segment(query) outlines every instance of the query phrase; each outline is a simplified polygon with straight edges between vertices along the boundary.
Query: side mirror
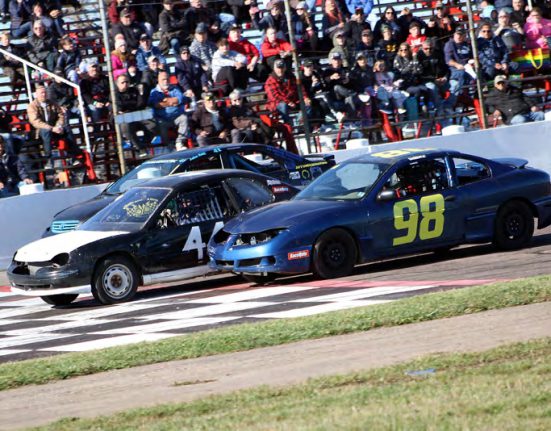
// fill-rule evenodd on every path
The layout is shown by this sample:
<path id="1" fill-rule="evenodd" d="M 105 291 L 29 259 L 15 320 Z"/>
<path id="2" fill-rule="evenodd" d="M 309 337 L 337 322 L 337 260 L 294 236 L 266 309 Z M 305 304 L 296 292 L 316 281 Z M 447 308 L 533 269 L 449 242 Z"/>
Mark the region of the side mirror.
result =
<path id="1" fill-rule="evenodd" d="M 391 201 L 396 199 L 396 195 L 394 190 L 382 190 L 377 196 L 377 200 L 380 201 Z"/>

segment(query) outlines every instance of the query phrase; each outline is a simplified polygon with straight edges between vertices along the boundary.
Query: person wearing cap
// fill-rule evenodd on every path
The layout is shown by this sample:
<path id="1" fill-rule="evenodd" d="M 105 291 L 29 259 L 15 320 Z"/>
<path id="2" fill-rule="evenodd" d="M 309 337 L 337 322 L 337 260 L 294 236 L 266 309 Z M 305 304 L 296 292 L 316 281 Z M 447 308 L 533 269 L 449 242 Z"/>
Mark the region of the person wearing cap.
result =
<path id="1" fill-rule="evenodd" d="M 217 45 L 210 41 L 207 34 L 208 30 L 204 24 L 200 24 L 195 30 L 193 41 L 191 42 L 190 49 L 191 54 L 201 60 L 203 69 L 210 75 L 212 75 L 212 61 L 214 54 L 217 50 Z"/>
<path id="2" fill-rule="evenodd" d="M 401 35 L 406 38 L 410 32 L 411 25 L 414 24 L 418 25 L 420 30 L 419 33 L 422 33 L 427 26 L 425 21 L 413 15 L 413 14 L 409 7 L 406 7 L 401 10 L 400 15 L 398 18 L 398 23 L 401 29 Z"/>
<path id="3" fill-rule="evenodd" d="M 158 84 L 150 93 L 148 101 L 148 105 L 153 108 L 153 113 L 164 145 L 174 149 L 169 140 L 169 129 L 177 127 L 177 137 L 175 141 L 175 148 L 177 151 L 185 149 L 185 142 L 188 137 L 188 118 L 186 114 L 186 104 L 190 101 L 177 86 L 170 84 L 170 77 L 168 72 L 163 71 L 158 74 Z"/>
<path id="4" fill-rule="evenodd" d="M 374 42 L 374 37 L 372 31 L 368 29 L 364 29 L 361 34 L 361 41 L 356 45 L 355 50 L 356 53 L 363 53 L 367 60 L 368 65 L 372 68 L 377 58 L 377 46 Z"/>
<path id="5" fill-rule="evenodd" d="M 507 47 L 501 38 L 493 35 L 492 25 L 489 23 L 483 23 L 479 28 L 478 38 L 477 39 L 478 57 L 483 79 L 486 80 L 490 80 L 499 74 L 508 74 L 510 61 Z"/>
<path id="6" fill-rule="evenodd" d="M 206 2 L 203 2 L 203 0 L 189 0 L 189 8 L 186 9 L 184 13 L 185 25 L 184 23 L 185 28 L 190 29 L 194 29 L 201 23 L 205 25 L 208 32 L 211 25 L 217 20 L 216 14 L 212 6 L 210 7 L 206 7 Z"/>
<path id="7" fill-rule="evenodd" d="M 525 95 L 522 90 L 509 84 L 505 75 L 497 75 L 494 80 L 494 88 L 488 95 L 485 101 L 489 112 L 493 114 L 495 118 L 501 118 L 505 124 L 519 124 L 527 122 L 540 121 L 545 119 L 544 115 L 533 100 Z"/>
<path id="8" fill-rule="evenodd" d="M 295 38 L 296 47 L 300 52 L 305 54 L 310 52 L 314 52 L 318 50 L 318 40 L 317 29 L 314 18 L 310 14 L 306 2 L 300 0 L 292 12 L 291 20 Z"/>
<path id="9" fill-rule="evenodd" d="M 148 30 L 145 25 L 136 21 L 133 17 L 132 13 L 129 8 L 124 8 L 120 14 L 120 22 L 111 26 L 111 33 L 115 41 L 118 35 L 121 34 L 124 40 L 126 41 L 128 50 L 134 54 L 138 48 L 141 34 L 146 33 Z"/>
<path id="10" fill-rule="evenodd" d="M 355 97 L 357 92 L 353 90 L 353 83 L 349 76 L 349 70 L 343 66 L 343 56 L 338 52 L 333 52 L 329 57 L 329 66 L 322 70 L 322 74 L 327 90 L 329 91 L 328 100 L 330 106 L 334 111 L 345 112 L 351 117 L 355 117 L 356 109 Z"/>
<path id="11" fill-rule="evenodd" d="M 435 5 L 434 15 L 429 20 L 424 34 L 429 38 L 435 38 L 445 44 L 452 36 L 458 25 L 452 15 L 450 15 L 448 9 L 444 6 L 442 2 L 437 2 Z"/>
<path id="12" fill-rule="evenodd" d="M 247 68 L 247 59 L 244 55 L 229 49 L 229 43 L 226 38 L 222 38 L 218 43 L 218 50 L 214 53 L 212 63 L 212 79 L 216 85 L 221 85 L 226 96 L 232 90 L 236 88 L 245 89 L 248 85 L 248 80 L 249 74 Z"/>
<path id="13" fill-rule="evenodd" d="M 193 113 L 191 117 L 191 130 L 196 136 L 196 142 L 199 147 L 203 147 L 211 145 L 217 145 L 230 142 L 231 121 L 225 109 L 218 107 L 215 96 L 209 92 L 202 93 L 202 101 Z"/>
<path id="14" fill-rule="evenodd" d="M 181 45 L 186 39 L 188 36 L 189 27 L 186 27 L 186 22 L 184 17 L 179 10 L 174 8 L 174 0 L 162 0 L 163 9 L 159 15 L 160 40 L 158 46 L 160 50 L 165 54 L 170 48 L 175 55 L 179 52 Z"/>
<path id="15" fill-rule="evenodd" d="M 393 35 L 391 28 L 387 25 L 381 25 L 382 39 L 378 40 L 377 46 L 378 50 L 377 54 L 377 58 L 384 60 L 387 65 L 387 69 L 391 69 L 396 55 L 398 51 L 399 43 L 397 39 Z"/>
<path id="16" fill-rule="evenodd" d="M 151 120 L 141 120 L 128 123 L 120 123 L 121 130 L 123 137 L 131 142 L 133 149 L 139 151 L 139 158 L 148 157 L 147 148 L 148 145 L 157 134 L 157 129 L 155 121 Z M 146 101 L 137 88 L 130 86 L 130 78 L 125 74 L 120 74 L 115 81 L 116 87 L 115 95 L 117 103 L 118 114 L 122 114 L 141 110 L 146 107 Z M 136 135 L 140 130 L 143 134 L 143 141 Z"/>
<path id="17" fill-rule="evenodd" d="M 266 31 L 271 28 L 276 30 L 277 36 L 278 38 L 288 40 L 288 29 L 287 22 L 283 10 L 283 2 L 273 3 L 269 9 L 269 13 L 264 13 L 263 17 L 259 20 L 259 14 L 252 8 L 250 9 L 251 17 L 251 21 L 255 29 Z"/>
<path id="18" fill-rule="evenodd" d="M 103 72 L 97 60 L 92 60 L 92 62 L 88 64 L 87 74 L 83 77 L 80 83 L 81 93 L 87 108 L 88 112 L 92 118 L 92 123 L 99 123 L 107 118 L 111 106 L 110 97 L 109 79 Z"/>
<path id="19" fill-rule="evenodd" d="M 165 69 L 167 68 L 167 60 L 158 47 L 153 45 L 151 38 L 148 34 L 144 33 L 140 36 L 140 44 L 135 56 L 136 56 L 136 64 L 138 69 L 142 72 L 146 70 L 148 66 L 147 64 L 147 60 L 150 56 L 154 56 L 158 58 L 162 68 Z"/>
<path id="20" fill-rule="evenodd" d="M 165 70 L 157 57 L 152 55 L 148 57 L 147 62 L 148 66 L 142 73 L 140 84 L 141 90 L 142 95 L 147 99 L 150 95 L 151 91 L 158 83 L 158 76 L 161 71 Z"/>
<path id="21" fill-rule="evenodd" d="M 230 104 L 228 111 L 228 117 L 232 123 L 231 138 L 231 143 L 260 143 L 270 145 L 273 133 L 268 126 L 264 123 L 247 103 L 244 99 L 241 91 L 237 89 L 231 92 L 229 96 Z"/>
<path id="22" fill-rule="evenodd" d="M 311 125 L 315 127 L 322 124 L 316 124 L 314 119 L 319 119 L 323 120 L 326 116 L 333 114 L 326 96 L 326 85 L 316 64 L 310 59 L 305 59 L 302 64 L 302 69 L 300 73 L 301 82 L 307 97 L 311 101 L 312 115 L 311 113 L 312 120 Z"/>
<path id="23" fill-rule="evenodd" d="M 131 53 L 128 50 L 126 42 L 123 38 L 117 38 L 115 41 L 115 49 L 111 53 L 111 61 L 114 80 L 120 75 L 128 73 L 129 68 L 136 68 L 136 63 L 135 56 Z"/>
<path id="24" fill-rule="evenodd" d="M 285 60 L 287 67 L 290 67 L 292 58 L 292 51 L 293 49 L 291 44 L 285 40 L 277 37 L 276 29 L 272 28 L 268 28 L 261 46 L 261 51 L 264 59 L 263 61 L 267 64 L 269 68 L 273 70 L 273 65 L 276 60 L 281 59 Z"/>
<path id="25" fill-rule="evenodd" d="M 469 85 L 474 83 L 474 79 L 471 74 L 472 73 L 473 55 L 471 45 L 466 39 L 465 31 L 462 27 L 457 27 L 452 37 L 444 46 L 444 55 L 445 61 L 450 69 L 450 91 L 454 97 L 461 93 L 463 85 Z"/>
<path id="26" fill-rule="evenodd" d="M 340 54 L 341 59 L 343 67 L 348 68 L 354 64 L 353 53 L 349 49 L 347 45 L 347 41 L 346 34 L 343 30 L 338 30 L 333 37 L 333 47 L 330 51 L 328 55 L 328 59 L 331 60 L 332 55 L 336 53 Z"/>
<path id="27" fill-rule="evenodd" d="M 203 68 L 199 59 L 191 55 L 189 47 L 183 46 L 180 50 L 180 54 L 178 59 L 175 64 L 175 73 L 179 86 L 187 97 L 199 99 L 202 92 L 208 91 L 208 86 L 209 82 L 207 74 Z"/>
<path id="28" fill-rule="evenodd" d="M 251 77 L 252 77 L 258 81 L 263 81 L 266 79 L 268 72 L 265 67 L 260 61 L 260 54 L 258 49 L 249 41 L 241 36 L 241 25 L 235 24 L 230 27 L 228 37 L 229 47 L 230 51 L 234 51 L 244 55 L 247 59 L 247 69 Z"/>
<path id="29" fill-rule="evenodd" d="M 366 19 L 367 17 L 364 12 L 364 8 L 360 7 L 356 7 L 350 18 L 346 23 L 343 29 L 345 33 L 347 40 L 347 45 L 352 48 L 361 43 L 361 35 L 364 30 L 371 30 L 371 25 Z"/>
<path id="30" fill-rule="evenodd" d="M 290 115 L 291 111 L 297 111 L 300 105 L 298 91 L 295 81 L 287 73 L 287 68 L 284 60 L 279 59 L 274 62 L 273 72 L 269 76 L 264 86 L 267 97 L 267 108 L 271 111 L 278 114 L 284 123 L 291 124 L 291 119 Z M 305 103 L 308 109 L 311 105 L 310 98 L 305 97 Z"/>
<path id="31" fill-rule="evenodd" d="M 375 78 L 372 66 L 368 64 L 367 56 L 363 52 L 359 52 L 355 57 L 356 61 L 350 72 L 351 88 L 356 92 L 356 96 L 354 98 L 355 105 L 361 116 L 367 123 L 371 122 L 372 109 L 371 97 L 376 94 L 374 89 L 375 85 Z"/>

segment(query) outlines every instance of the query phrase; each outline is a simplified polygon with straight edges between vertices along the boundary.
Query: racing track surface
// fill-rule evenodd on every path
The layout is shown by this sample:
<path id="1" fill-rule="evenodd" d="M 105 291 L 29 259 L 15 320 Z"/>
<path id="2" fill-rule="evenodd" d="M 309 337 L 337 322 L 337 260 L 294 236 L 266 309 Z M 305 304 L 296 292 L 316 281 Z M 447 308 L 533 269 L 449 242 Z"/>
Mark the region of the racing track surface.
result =
<path id="1" fill-rule="evenodd" d="M 357 267 L 351 276 L 332 280 L 316 280 L 310 275 L 287 277 L 267 286 L 253 286 L 232 275 L 219 276 L 191 281 L 161 288 L 155 287 L 140 292 L 133 302 L 111 306 L 99 306 L 90 298 L 84 297 L 75 302 L 72 307 L 52 308 L 39 299 L 13 295 L 6 287 L 0 287 L 0 362 L 26 359 L 74 351 L 82 351 L 143 341 L 151 341 L 225 325 L 302 316 L 390 301 L 409 296 L 491 282 L 551 273 L 551 227 L 536 233 L 530 248 L 508 253 L 496 252 L 491 245 L 468 246 L 453 250 L 444 256 L 427 254 L 371 263 Z"/>

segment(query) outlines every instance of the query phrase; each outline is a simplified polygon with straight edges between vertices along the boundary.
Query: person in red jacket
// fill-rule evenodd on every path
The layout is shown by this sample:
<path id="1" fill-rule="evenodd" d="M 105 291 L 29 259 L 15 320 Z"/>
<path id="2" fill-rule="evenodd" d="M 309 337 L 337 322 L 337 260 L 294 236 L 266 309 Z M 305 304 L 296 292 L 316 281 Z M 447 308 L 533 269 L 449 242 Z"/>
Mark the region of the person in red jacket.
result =
<path id="1" fill-rule="evenodd" d="M 294 80 L 288 76 L 285 62 L 281 59 L 274 61 L 274 69 L 266 81 L 264 88 L 266 92 L 268 101 L 267 108 L 273 112 L 279 113 L 281 120 L 285 123 L 290 124 L 290 111 L 297 111 L 299 108 L 299 98 L 297 86 Z M 307 109 L 307 115 L 309 115 L 311 110 L 311 100 L 305 97 L 306 94 L 303 90 L 304 99 Z"/>
<path id="2" fill-rule="evenodd" d="M 251 77 L 258 81 L 265 81 L 269 72 L 263 64 L 259 61 L 260 57 L 259 50 L 250 42 L 245 38 L 242 37 L 241 28 L 238 24 L 233 24 L 230 28 L 228 35 L 229 48 L 231 51 L 235 51 L 244 55 L 247 57 L 247 68 Z"/>
<path id="3" fill-rule="evenodd" d="M 279 59 L 284 59 L 289 68 L 291 65 L 291 61 L 292 47 L 290 43 L 283 39 L 276 38 L 276 31 L 273 27 L 266 30 L 266 36 L 261 46 L 261 50 L 264 60 L 271 69 L 274 69 L 274 62 Z"/>

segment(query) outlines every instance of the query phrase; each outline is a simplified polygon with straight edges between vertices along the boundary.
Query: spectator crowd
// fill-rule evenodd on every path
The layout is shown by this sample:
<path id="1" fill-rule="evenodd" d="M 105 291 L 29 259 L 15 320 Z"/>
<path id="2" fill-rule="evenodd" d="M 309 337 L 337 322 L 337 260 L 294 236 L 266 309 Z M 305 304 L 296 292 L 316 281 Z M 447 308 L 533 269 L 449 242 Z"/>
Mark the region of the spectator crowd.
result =
<path id="1" fill-rule="evenodd" d="M 381 114 L 413 117 L 420 115 L 449 115 L 462 97 L 474 96 L 475 79 L 483 79 L 483 85 L 493 87 L 491 109 L 507 123 L 539 120 L 543 117 L 534 103 L 512 103 L 522 97 L 522 92 L 508 83 L 508 77 L 518 73 L 519 64 L 512 60 L 514 51 L 529 48 L 549 49 L 551 40 L 551 0 L 533 0 L 530 9 L 523 0 L 482 0 L 477 3 L 476 41 L 479 69 L 475 69 L 473 50 L 457 0 L 425 2 L 433 9 L 428 19 L 418 18 L 407 6 L 398 11 L 392 6 L 381 8 L 379 19 L 373 19 L 373 0 L 290 0 L 292 18 L 288 23 L 282 0 L 191 0 L 187 1 L 163 0 L 159 3 L 139 0 L 111 0 L 108 5 L 110 56 L 116 86 L 117 112 L 113 112 L 106 69 L 95 59 L 82 58 L 79 41 L 65 31 L 62 0 L 7 0 L 0 3 L 0 18 L 10 23 L 10 30 L 0 34 L 0 47 L 80 86 L 88 115 L 95 126 L 117 114 L 152 108 L 153 118 L 124 124 L 121 132 L 142 157 L 152 137 L 159 135 L 165 145 L 174 149 L 230 142 L 252 142 L 271 143 L 275 132 L 283 133 L 289 149 L 295 149 L 292 137 L 292 124 L 301 125 L 299 110 L 302 101 L 312 126 L 317 127 L 327 119 L 360 121 L 369 125 Z M 54 79 L 42 77 L 35 101 L 29 105 L 29 117 L 43 146 L 46 158 L 51 156 L 51 136 L 63 135 L 73 146 L 67 119 L 78 114 L 74 95 Z M 21 65 L 0 53 L 0 66 L 14 89 L 24 85 Z M 265 108 L 269 116 L 259 115 L 250 98 L 250 84 L 256 82 L 266 95 Z M 301 88 L 293 76 L 292 61 L 294 49 L 300 58 Z M 260 43 L 246 39 L 243 29 L 255 28 L 262 33 Z M 77 9 L 81 5 L 74 0 L 68 4 Z M 520 110 L 514 113 L 508 110 L 512 104 Z"/>

